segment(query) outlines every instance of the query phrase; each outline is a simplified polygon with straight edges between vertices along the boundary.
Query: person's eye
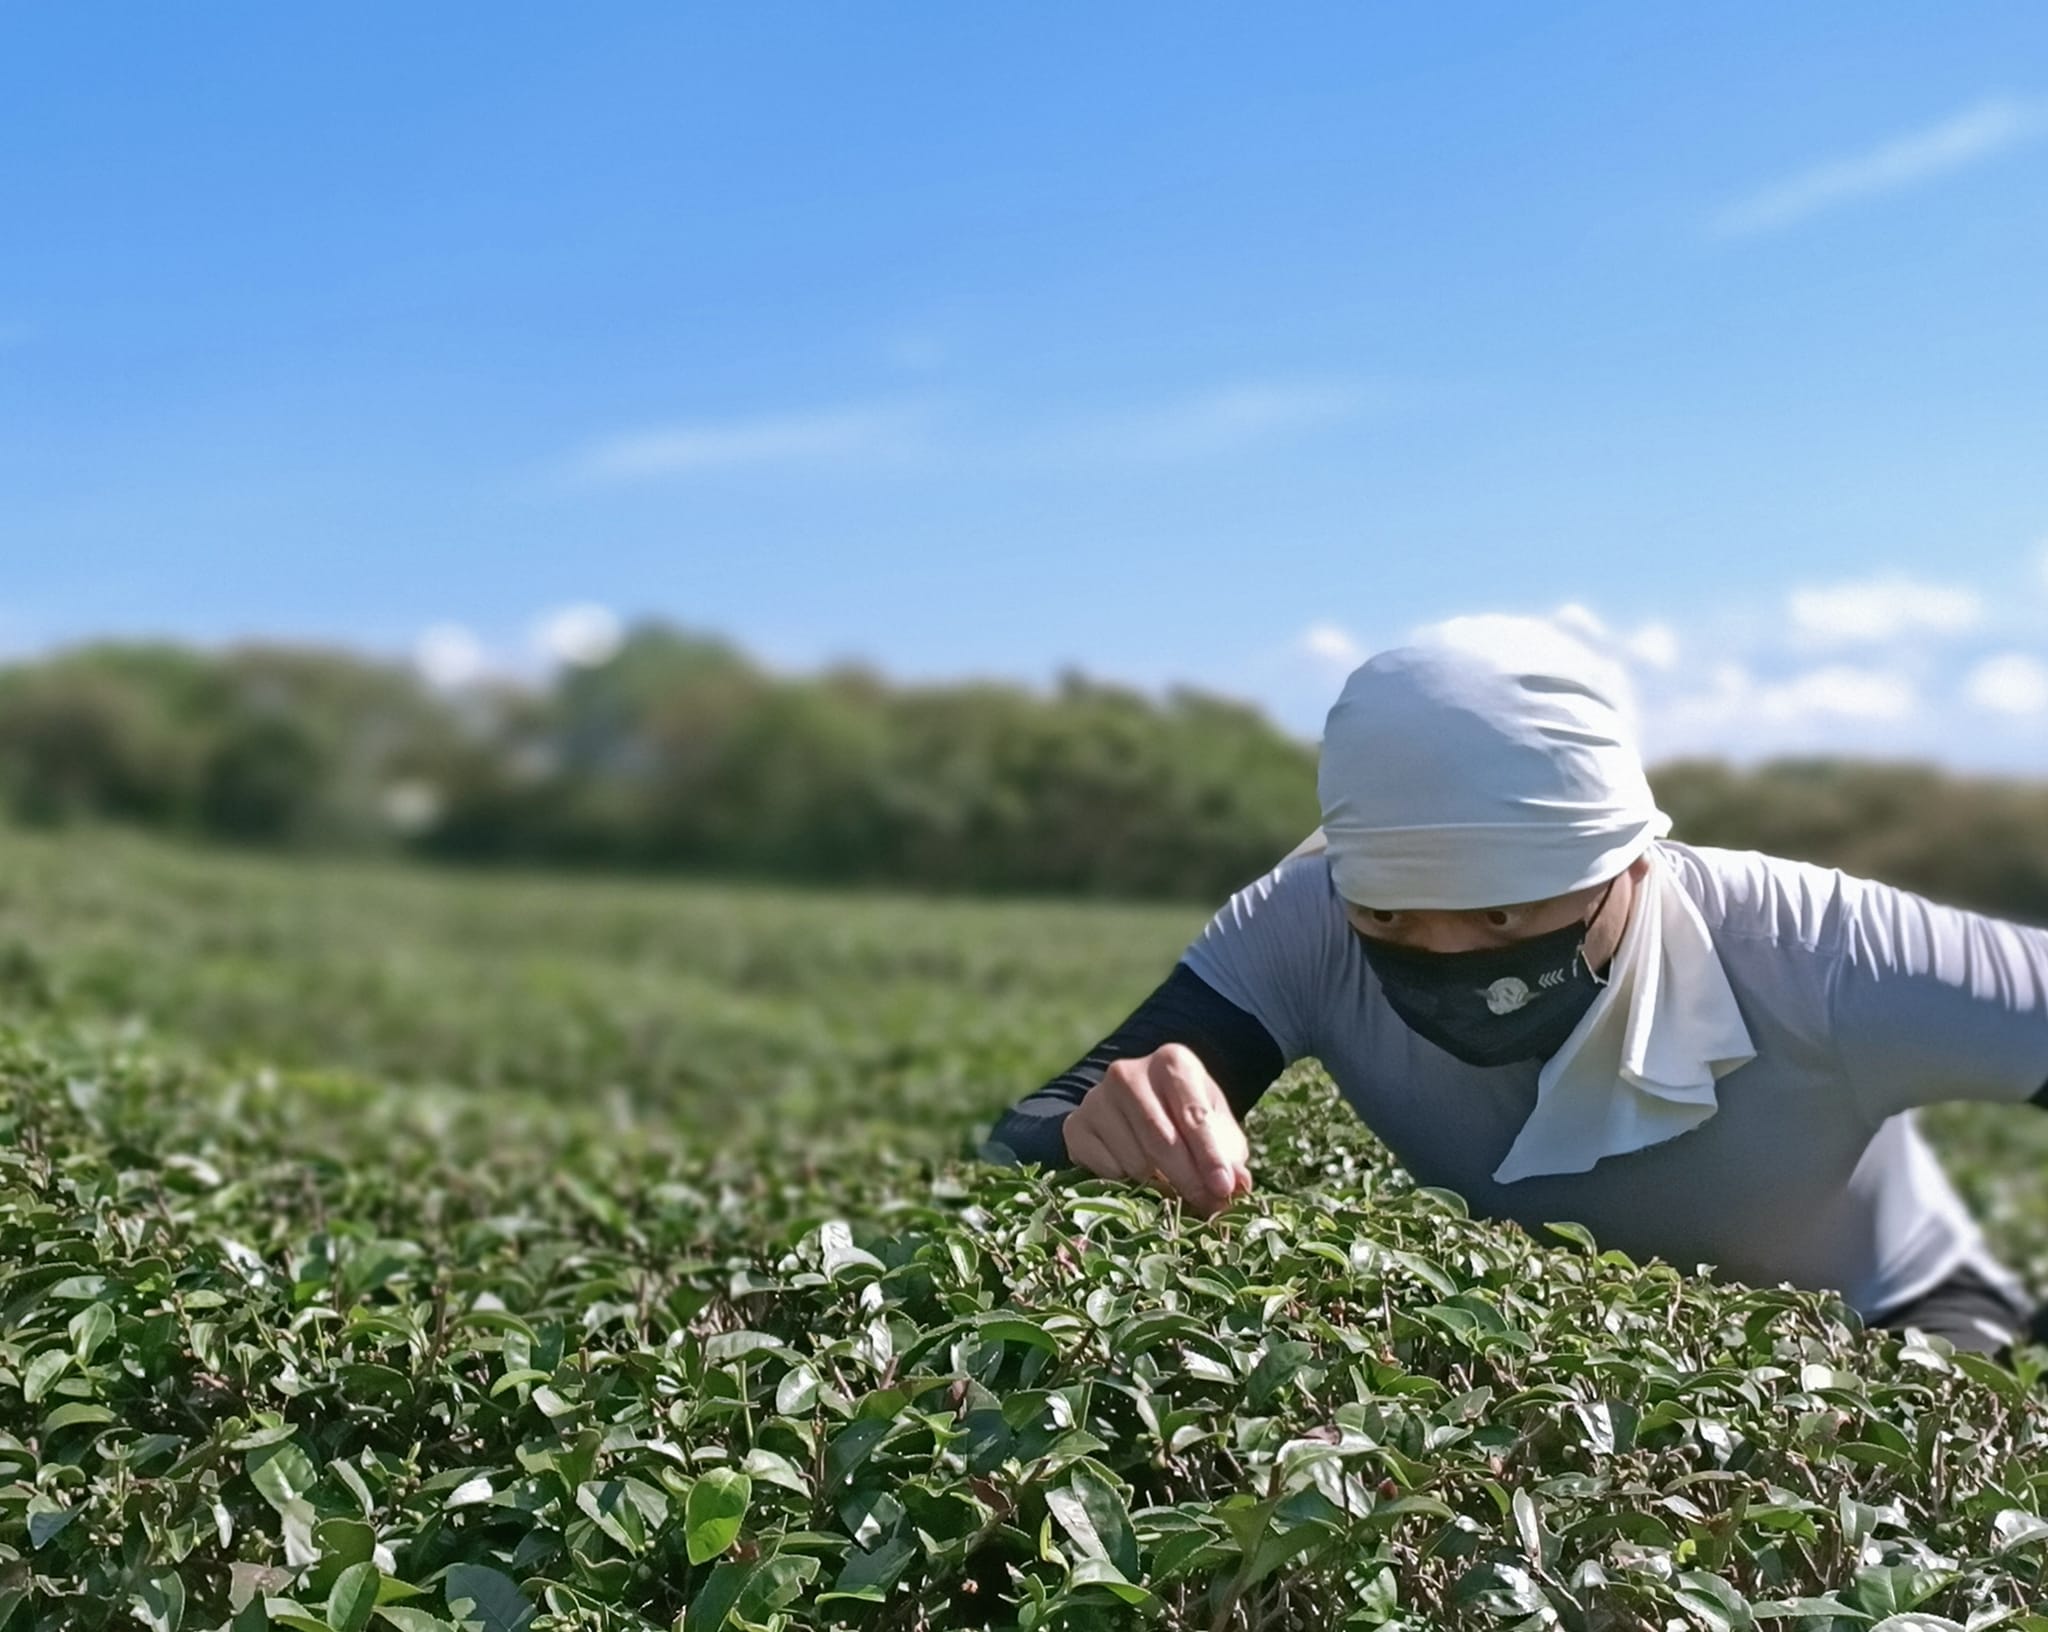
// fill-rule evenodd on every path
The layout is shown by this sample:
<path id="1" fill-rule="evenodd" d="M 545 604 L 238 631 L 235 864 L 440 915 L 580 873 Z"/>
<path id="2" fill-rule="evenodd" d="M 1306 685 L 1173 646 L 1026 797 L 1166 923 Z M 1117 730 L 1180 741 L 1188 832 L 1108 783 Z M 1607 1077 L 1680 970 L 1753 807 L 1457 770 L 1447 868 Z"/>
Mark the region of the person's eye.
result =
<path id="1" fill-rule="evenodd" d="M 1523 915 L 1519 909 L 1489 909 L 1484 916 L 1489 926 L 1496 928 L 1510 928 L 1519 923 Z"/>
<path id="2" fill-rule="evenodd" d="M 1394 911 L 1382 909 L 1368 909 L 1368 916 L 1374 924 L 1385 926 L 1393 925 L 1398 919 L 1399 914 Z"/>

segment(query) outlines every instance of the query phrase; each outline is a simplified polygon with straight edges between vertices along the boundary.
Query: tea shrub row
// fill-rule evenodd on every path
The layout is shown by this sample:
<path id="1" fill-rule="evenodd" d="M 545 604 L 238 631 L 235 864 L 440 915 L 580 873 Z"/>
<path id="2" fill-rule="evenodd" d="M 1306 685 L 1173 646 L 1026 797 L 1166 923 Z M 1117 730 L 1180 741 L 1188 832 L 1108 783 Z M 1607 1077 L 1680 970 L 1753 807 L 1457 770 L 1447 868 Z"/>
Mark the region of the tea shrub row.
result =
<path id="1" fill-rule="evenodd" d="M 8 885 L 0 933 L 25 950 L 0 1031 L 0 1627 L 363 1628 L 1277 1628 L 2048 1628 L 2048 1432 L 2033 1355 L 2007 1370 L 1933 1342 L 1866 1335 L 1834 1300 L 1629 1263 L 1562 1221 L 1543 1239 L 1467 1219 L 1453 1198 L 1409 1186 L 1314 1072 L 1300 1072 L 1252 1118 L 1257 1191 L 1211 1222 L 1137 1188 L 957 1160 L 989 1113 L 1070 1046 L 1020 1035 L 1089 1024 L 1085 981 L 1143 985 L 1153 972 L 1128 951 L 1076 968 L 1071 924 L 1033 941 L 1020 918 L 922 915 L 909 904 L 714 898 L 509 894 L 385 874 L 306 876 L 116 846 L 102 872 Z M 722 988 L 733 1015 L 814 995 L 818 1030 L 732 1049 L 739 1091 L 670 1067 Z M 498 1022 L 596 1063 L 556 1079 L 403 1067 L 402 1039 L 446 1027 L 437 1060 L 488 1059 Z M 464 971 L 547 929 L 555 997 L 507 997 Z M 625 1051 L 594 973 L 638 965 L 650 1036 Z M 1102 911 L 1098 948 L 1169 937 Z M 1982 1162 L 1972 1182 L 2017 1209 L 2024 1179 Z M 877 1035 L 856 1070 L 831 1063 L 865 1012 Z M 302 995 L 309 1037 L 288 1048 L 278 994 Z M 725 926 L 714 945 L 664 927 L 696 911 Z M 88 920 L 49 905 L 91 889 L 106 909 Z M 913 1017 L 918 991 L 969 990 Z M 294 918 L 325 927 L 303 948 L 284 929 Z M 205 945 L 242 933 L 269 957 Z M 690 988 L 664 1016 L 659 980 Z"/>

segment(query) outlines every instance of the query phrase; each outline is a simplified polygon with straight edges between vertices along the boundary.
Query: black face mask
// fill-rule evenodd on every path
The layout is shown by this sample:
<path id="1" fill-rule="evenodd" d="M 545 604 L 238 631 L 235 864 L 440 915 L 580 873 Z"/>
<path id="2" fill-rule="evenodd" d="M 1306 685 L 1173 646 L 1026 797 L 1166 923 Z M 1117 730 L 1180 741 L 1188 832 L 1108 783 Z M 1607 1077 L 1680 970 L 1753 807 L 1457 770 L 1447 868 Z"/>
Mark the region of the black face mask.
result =
<path id="1" fill-rule="evenodd" d="M 1594 975 L 1583 954 L 1592 919 L 1503 947 L 1460 953 L 1438 953 L 1407 948 L 1361 935 L 1366 957 L 1392 1009 L 1412 1030 L 1462 1061 L 1477 1066 L 1497 1066 L 1519 1061 L 1546 1059 L 1560 1048 L 1590 1007 L 1604 982 Z"/>

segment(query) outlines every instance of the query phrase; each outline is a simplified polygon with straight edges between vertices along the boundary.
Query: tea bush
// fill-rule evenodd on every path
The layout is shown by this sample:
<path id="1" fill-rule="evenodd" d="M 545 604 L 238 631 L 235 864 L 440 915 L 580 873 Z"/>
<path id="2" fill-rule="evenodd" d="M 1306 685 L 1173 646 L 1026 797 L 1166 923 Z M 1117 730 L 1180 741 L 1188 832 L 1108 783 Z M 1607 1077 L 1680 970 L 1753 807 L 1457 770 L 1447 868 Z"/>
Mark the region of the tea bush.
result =
<path id="1" fill-rule="evenodd" d="M 1934 1341 L 1869 1335 L 1830 1297 L 1718 1284 L 1688 1266 L 1634 1265 L 1562 1220 L 1540 1241 L 1406 1182 L 1313 1070 L 1298 1071 L 1251 1119 L 1258 1190 L 1209 1222 L 1141 1188 L 963 1160 L 987 1118 L 1146 986 L 1198 916 L 1023 909 L 439 881 L 349 868 L 309 874 L 117 843 L 0 845 L 9 873 L 0 936 L 0 1380 L 0 1627 L 456 1628 L 1425 1628 L 2048 1627 L 2048 1428 L 2031 1353 L 2007 1370 Z M 2030 1250 L 2025 1173 L 1988 1154 L 2011 1113 L 1942 1128 L 2006 1242 Z"/>

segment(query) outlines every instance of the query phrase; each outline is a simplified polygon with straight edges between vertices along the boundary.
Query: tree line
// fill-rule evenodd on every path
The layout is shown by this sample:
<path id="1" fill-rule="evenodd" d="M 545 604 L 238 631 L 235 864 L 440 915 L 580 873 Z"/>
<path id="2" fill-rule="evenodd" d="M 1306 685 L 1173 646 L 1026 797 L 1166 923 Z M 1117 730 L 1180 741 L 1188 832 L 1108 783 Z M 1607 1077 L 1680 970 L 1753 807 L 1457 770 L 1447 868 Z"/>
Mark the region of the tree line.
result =
<path id="1" fill-rule="evenodd" d="M 168 644 L 94 643 L 0 669 L 0 806 L 21 823 L 118 820 L 220 841 L 311 851 L 398 849 L 462 863 L 564 865 L 958 891 L 1217 899 L 1268 868 L 1316 825 L 1315 752 L 1244 703 L 1188 688 L 1157 698 L 1069 673 L 1046 693 L 998 683 L 905 686 L 854 665 L 796 678 L 771 673 L 725 642 L 653 622 L 636 628 L 611 660 L 530 684 L 496 681 L 440 691 L 405 667 L 338 650 L 267 644 L 209 651 Z M 1955 777 L 1916 765 L 1802 759 L 1741 770 L 1704 760 L 1663 766 L 1652 778 L 1681 838 L 1824 861 L 1952 901 L 2048 922 L 2048 785 Z"/>

